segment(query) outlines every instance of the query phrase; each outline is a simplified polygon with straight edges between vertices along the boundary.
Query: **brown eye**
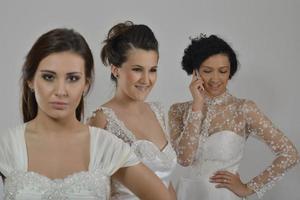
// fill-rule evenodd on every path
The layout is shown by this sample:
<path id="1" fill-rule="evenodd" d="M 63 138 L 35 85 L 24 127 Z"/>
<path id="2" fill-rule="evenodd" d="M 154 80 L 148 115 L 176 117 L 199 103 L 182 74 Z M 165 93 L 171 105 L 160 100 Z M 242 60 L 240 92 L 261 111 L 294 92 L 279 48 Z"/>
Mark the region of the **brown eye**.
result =
<path id="1" fill-rule="evenodd" d="M 68 76 L 67 80 L 70 82 L 75 82 L 79 80 L 80 78 L 80 76 L 72 75 L 73 76 Z"/>
<path id="2" fill-rule="evenodd" d="M 132 68 L 132 71 L 141 72 L 143 70 L 140 68 Z"/>
<path id="3" fill-rule="evenodd" d="M 42 78 L 47 81 L 53 81 L 54 79 L 54 75 L 50 74 L 42 74 Z"/>
<path id="4" fill-rule="evenodd" d="M 153 68 L 149 71 L 152 72 L 157 72 L 157 68 Z"/>

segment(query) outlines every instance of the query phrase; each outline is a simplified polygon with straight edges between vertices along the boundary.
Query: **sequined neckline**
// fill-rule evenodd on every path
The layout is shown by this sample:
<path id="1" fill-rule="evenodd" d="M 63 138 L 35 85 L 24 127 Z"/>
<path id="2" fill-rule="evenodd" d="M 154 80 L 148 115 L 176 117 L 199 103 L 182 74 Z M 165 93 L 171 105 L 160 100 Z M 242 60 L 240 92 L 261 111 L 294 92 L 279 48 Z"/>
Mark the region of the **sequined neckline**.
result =
<path id="1" fill-rule="evenodd" d="M 226 90 L 225 92 L 220 95 L 215 97 L 211 97 L 207 95 L 204 96 L 204 97 L 206 104 L 210 106 L 211 105 L 219 105 L 223 104 L 223 103 L 228 101 L 228 100 L 231 96 L 231 94 Z"/>

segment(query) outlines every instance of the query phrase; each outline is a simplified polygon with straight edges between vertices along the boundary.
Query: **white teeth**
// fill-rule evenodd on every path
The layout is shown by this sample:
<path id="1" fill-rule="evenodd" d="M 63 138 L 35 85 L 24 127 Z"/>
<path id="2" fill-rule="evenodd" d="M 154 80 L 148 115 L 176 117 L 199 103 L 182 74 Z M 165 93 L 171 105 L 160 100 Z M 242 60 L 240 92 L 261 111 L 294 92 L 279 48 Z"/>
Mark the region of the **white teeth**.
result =
<path id="1" fill-rule="evenodd" d="M 135 86 L 136 88 L 142 91 L 144 91 L 148 89 L 148 86 Z"/>

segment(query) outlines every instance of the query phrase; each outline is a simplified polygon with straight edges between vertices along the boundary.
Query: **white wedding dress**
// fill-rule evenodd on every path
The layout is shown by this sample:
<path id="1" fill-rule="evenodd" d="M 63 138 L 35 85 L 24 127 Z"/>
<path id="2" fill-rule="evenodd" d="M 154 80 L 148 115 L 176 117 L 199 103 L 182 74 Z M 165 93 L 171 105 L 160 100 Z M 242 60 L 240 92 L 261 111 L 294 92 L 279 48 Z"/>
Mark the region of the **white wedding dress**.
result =
<path id="1" fill-rule="evenodd" d="M 272 164 L 260 174 L 248 182 L 247 186 L 255 191 L 259 198 L 263 197 L 264 192 L 272 187 L 276 181 L 280 179 L 289 168 L 293 166 L 299 161 L 297 157 L 291 155 L 297 155 L 297 151 L 293 145 L 282 132 L 275 128 L 271 121 L 265 116 L 261 112 L 253 102 L 247 100 L 239 99 L 226 92 L 217 98 L 211 98 L 205 97 L 205 101 L 204 112 L 192 112 L 191 107 L 191 102 L 179 103 L 172 105 L 169 112 L 169 123 L 171 131 L 173 145 L 177 153 L 179 163 L 185 165 L 192 163 L 189 167 L 185 168 L 187 172 L 184 176 L 179 179 L 177 187 L 178 200 L 238 200 L 242 199 L 226 188 L 216 188 L 214 183 L 209 182 L 209 178 L 218 170 L 224 170 L 236 174 L 238 171 L 243 154 L 245 143 L 249 135 L 253 135 L 260 139 L 268 145 L 274 153 L 276 157 Z M 183 158 L 184 152 L 190 152 L 189 156 Z"/>
<path id="2" fill-rule="evenodd" d="M 136 139 L 134 135 L 117 116 L 114 111 L 110 108 L 106 107 L 101 107 L 96 110 L 101 110 L 105 115 L 107 119 L 107 124 L 106 129 L 110 132 L 114 134 L 125 142 L 131 145 L 132 148 L 140 160 L 158 176 L 162 181 L 166 187 L 169 187 L 171 175 L 177 163 L 176 154 L 172 147 L 169 137 L 166 130 L 166 125 L 163 110 L 160 104 L 152 101 L 149 105 L 151 109 L 154 113 L 164 132 L 168 142 L 168 144 L 161 150 L 153 143 L 147 140 L 140 140 Z M 139 198 L 135 196 L 132 192 L 116 180 L 112 180 L 112 200 L 138 200 Z"/>
<path id="3" fill-rule="evenodd" d="M 136 165 L 140 162 L 129 146 L 121 140 L 104 130 L 99 128 L 89 127 L 90 137 L 90 161 L 88 171 L 78 172 L 61 179 L 52 180 L 47 177 L 37 173 L 28 171 L 28 158 L 24 135 L 26 125 L 24 124 L 0 135 L 0 172 L 6 177 L 4 185 L 5 200 L 47 200 L 51 199 L 56 200 L 106 200 L 110 199 L 110 181 L 111 175 L 115 173 L 119 168 Z"/>

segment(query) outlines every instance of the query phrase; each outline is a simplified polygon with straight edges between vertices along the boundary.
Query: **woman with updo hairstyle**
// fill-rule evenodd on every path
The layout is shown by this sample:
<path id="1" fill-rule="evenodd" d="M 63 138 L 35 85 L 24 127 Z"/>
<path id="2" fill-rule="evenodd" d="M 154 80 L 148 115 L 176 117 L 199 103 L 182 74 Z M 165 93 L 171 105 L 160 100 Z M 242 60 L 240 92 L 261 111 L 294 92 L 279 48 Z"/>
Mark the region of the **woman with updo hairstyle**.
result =
<path id="1" fill-rule="evenodd" d="M 22 70 L 22 98 L 23 124 L 0 134 L 0 171 L 3 176 L 5 199 L 20 200 L 62 199 L 83 200 L 110 200 L 110 182 L 111 176 L 115 176 L 118 180 L 128 187 L 133 188 L 134 193 L 149 200 L 153 197 L 160 200 L 171 199 L 169 192 L 155 175 L 141 164 L 138 158 L 127 144 L 107 131 L 86 125 L 80 121 L 83 115 L 84 99 L 93 81 L 94 65 L 92 53 L 85 39 L 77 32 L 71 29 L 60 28 L 49 31 L 38 38 L 27 55 Z"/>
<path id="2" fill-rule="evenodd" d="M 126 22 L 117 24 L 110 29 L 101 52 L 101 57 L 103 64 L 110 67 L 111 71 L 111 78 L 114 82 L 116 86 L 115 96 L 97 109 L 89 121 L 90 125 L 106 129 L 130 145 L 140 160 L 161 179 L 164 185 L 169 191 L 170 195 L 175 199 L 176 195 L 170 180 L 171 174 L 176 164 L 176 154 L 171 145 L 167 132 L 165 118 L 161 104 L 157 102 L 145 102 L 146 99 L 156 82 L 159 56 L 158 49 L 158 43 L 152 31 L 148 26 L 141 24 L 134 24 L 127 20 Z M 112 199 L 118 199 L 135 200 L 140 199 L 118 181 L 113 178 L 112 183 L 113 188 L 112 193 Z"/>
<path id="3" fill-rule="evenodd" d="M 191 101 L 173 104 L 169 111 L 169 125 L 172 144 L 177 154 L 178 164 L 187 167 L 187 174 L 179 178 L 177 188 L 178 200 L 237 200 L 245 198 L 255 192 L 259 198 L 269 189 L 291 168 L 299 161 L 298 152 L 290 140 L 278 129 L 272 123 L 262 112 L 253 101 L 238 98 L 230 94 L 227 88 L 228 81 L 233 77 L 237 70 L 238 64 L 236 53 L 227 42 L 215 35 L 206 36 L 202 34 L 198 37 L 193 39 L 185 50 L 182 60 L 182 68 L 189 75 L 193 75 L 189 88 L 192 97 Z M 246 141 L 249 136 L 257 137 L 270 147 L 276 156 L 271 165 L 262 172 L 247 182 L 242 182 L 238 173 L 239 166 L 241 162 Z"/>

